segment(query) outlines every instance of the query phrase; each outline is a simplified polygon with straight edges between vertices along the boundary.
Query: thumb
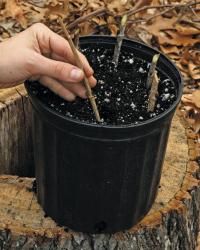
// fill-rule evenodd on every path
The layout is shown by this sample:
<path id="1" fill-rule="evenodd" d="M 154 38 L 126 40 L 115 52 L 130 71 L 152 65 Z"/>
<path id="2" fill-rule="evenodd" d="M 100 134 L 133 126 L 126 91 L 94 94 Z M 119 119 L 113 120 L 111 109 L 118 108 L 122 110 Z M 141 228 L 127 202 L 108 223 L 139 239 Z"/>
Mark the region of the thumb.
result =
<path id="1" fill-rule="evenodd" d="M 53 60 L 41 55 L 38 55 L 38 62 L 36 66 L 35 67 L 36 74 L 48 76 L 56 79 L 61 81 L 70 82 L 79 82 L 83 80 L 84 75 L 82 70 L 75 66 L 71 64 L 60 61 Z"/>

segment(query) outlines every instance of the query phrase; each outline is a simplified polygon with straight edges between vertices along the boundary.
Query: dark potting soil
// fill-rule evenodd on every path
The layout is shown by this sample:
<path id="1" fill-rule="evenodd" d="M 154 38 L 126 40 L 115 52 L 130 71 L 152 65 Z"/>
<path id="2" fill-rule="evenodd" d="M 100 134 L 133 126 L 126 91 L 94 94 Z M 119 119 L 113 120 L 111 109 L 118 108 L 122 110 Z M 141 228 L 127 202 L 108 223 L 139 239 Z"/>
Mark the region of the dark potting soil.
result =
<path id="1" fill-rule="evenodd" d="M 96 97 L 96 100 L 101 118 L 103 118 L 103 124 L 115 125 L 136 124 L 154 117 L 162 113 L 172 105 L 176 98 L 176 92 L 174 84 L 170 78 L 162 72 L 158 71 L 158 76 L 160 79 L 158 91 L 158 96 L 154 112 L 147 112 L 149 90 L 146 89 L 145 85 L 150 64 L 145 61 L 134 56 L 134 53 L 122 49 L 119 60 L 118 68 L 112 62 L 114 46 L 110 47 L 103 45 L 97 45 L 92 44 L 82 46 L 82 51 L 86 56 L 94 70 L 97 81 L 97 85 L 93 88 L 93 92 Z M 90 105 L 89 100 L 77 97 L 74 102 L 68 102 L 56 95 L 51 91 L 37 82 L 33 82 L 30 88 L 33 94 L 37 96 L 38 99 L 50 108 L 58 112 L 63 115 L 71 118 L 89 123 L 96 123 L 95 117 Z"/>

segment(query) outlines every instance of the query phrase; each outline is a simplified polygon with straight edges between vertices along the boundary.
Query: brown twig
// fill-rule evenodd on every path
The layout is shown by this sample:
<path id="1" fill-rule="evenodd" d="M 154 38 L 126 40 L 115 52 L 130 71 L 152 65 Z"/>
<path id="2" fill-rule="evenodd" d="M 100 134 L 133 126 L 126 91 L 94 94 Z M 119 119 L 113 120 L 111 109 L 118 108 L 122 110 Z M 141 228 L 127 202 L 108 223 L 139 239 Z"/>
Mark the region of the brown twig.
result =
<path id="1" fill-rule="evenodd" d="M 128 11 L 127 11 L 122 15 L 127 14 L 129 16 L 140 12 L 145 10 L 152 9 L 158 9 L 167 7 L 169 8 L 174 7 L 176 8 L 187 7 L 185 6 L 189 7 L 200 3 L 200 1 L 193 1 L 195 2 L 191 2 L 187 4 L 173 4 L 157 5 L 144 6 L 140 8 L 133 8 Z"/>
<path id="2" fill-rule="evenodd" d="M 200 30 L 200 24 L 195 22 L 196 21 L 192 21 L 185 19 L 179 21 L 182 23 L 188 24 L 197 29 Z"/>
<path id="3" fill-rule="evenodd" d="M 128 20 L 127 22 L 127 26 L 129 24 L 135 24 L 139 23 L 146 22 L 146 19 L 131 19 L 133 20 Z M 128 32 L 127 31 L 127 33 L 128 33 Z"/>
<path id="4" fill-rule="evenodd" d="M 106 13 L 107 11 L 105 7 L 98 9 L 84 16 L 82 16 L 78 18 L 67 26 L 68 29 L 72 29 L 78 25 L 78 24 L 83 22 L 93 17 L 94 16 L 98 16 L 98 15 Z"/>
<path id="5" fill-rule="evenodd" d="M 184 15 L 185 15 L 189 8 L 190 11 L 189 6 L 185 5 L 186 6 L 181 9 L 179 14 L 178 15 L 177 19 L 174 23 L 174 25 L 175 25 L 180 22 L 180 21 Z"/>
<path id="6" fill-rule="evenodd" d="M 138 0 L 140 1 L 135 1 L 135 4 L 133 8 L 132 7 L 132 11 L 137 10 L 145 6 L 148 6 L 149 0 Z M 126 13 L 125 13 L 123 14 L 128 14 Z"/>
<path id="7" fill-rule="evenodd" d="M 145 21 L 147 23 L 151 20 L 159 16 L 161 16 L 167 13 L 168 12 L 169 12 L 175 9 L 175 6 L 172 7 L 157 14 L 152 16 L 145 20 L 142 21 Z"/>
<path id="8" fill-rule="evenodd" d="M 96 104 L 95 97 L 93 96 L 91 88 L 87 77 L 86 76 L 83 65 L 80 59 L 77 51 L 69 34 L 61 18 L 59 18 L 59 21 L 65 36 L 68 41 L 75 58 L 76 66 L 80 68 L 83 71 L 84 75 L 84 83 L 87 93 L 87 95 L 90 101 L 92 107 L 95 114 L 95 116 L 98 122 L 101 122 L 101 120 L 98 109 Z"/>
<path id="9" fill-rule="evenodd" d="M 158 92 L 159 79 L 158 78 L 157 73 L 158 72 L 154 71 L 152 84 L 149 96 L 148 103 L 148 109 L 147 107 L 148 112 L 153 112 L 154 110 L 157 98 Z"/>
<path id="10" fill-rule="evenodd" d="M 147 23 L 153 19 L 159 16 L 161 16 L 177 8 L 177 5 L 175 5 L 170 8 L 158 13 L 158 14 L 152 16 L 146 19 L 139 19 L 129 20 L 128 23 L 132 24 L 134 23 L 138 23 L 136 22 L 140 23 L 143 22 Z M 196 17 L 197 15 L 193 8 L 191 6 L 187 6 L 190 7 L 188 8 L 194 12 L 191 13 L 195 14 Z M 180 20 L 176 21 L 176 24 L 178 21 Z M 198 20 L 196 21 L 198 22 L 200 21 Z M 166 6 L 166 5 L 164 6 L 165 8 Z M 169 5 L 167 6 L 168 8 L 169 6 Z M 194 21 L 195 23 L 195 20 L 193 20 Z M 163 5 L 161 6 L 163 7 Z"/>
<path id="11" fill-rule="evenodd" d="M 189 6 L 190 11 L 191 11 L 196 18 L 198 18 L 198 16 L 194 9 L 193 10 L 192 6 Z"/>

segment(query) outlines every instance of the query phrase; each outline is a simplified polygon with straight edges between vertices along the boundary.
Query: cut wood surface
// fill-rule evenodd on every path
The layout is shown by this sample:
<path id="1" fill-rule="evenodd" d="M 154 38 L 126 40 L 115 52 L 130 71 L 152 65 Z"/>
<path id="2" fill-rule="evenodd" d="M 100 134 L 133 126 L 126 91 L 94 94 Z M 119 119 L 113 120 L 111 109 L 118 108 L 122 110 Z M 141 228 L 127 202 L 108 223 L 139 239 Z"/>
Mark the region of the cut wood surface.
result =
<path id="1" fill-rule="evenodd" d="M 139 223 L 129 230 L 113 234 L 104 234 L 96 235 L 84 234 L 71 231 L 58 226 L 51 218 L 45 216 L 43 211 L 37 202 L 36 196 L 34 192 L 34 178 L 21 177 L 8 175 L 0 175 L 0 249 L 38 249 L 99 250 L 127 250 L 156 249 L 160 250 L 169 249 L 184 249 L 188 250 L 196 248 L 197 237 L 199 224 L 200 196 L 200 190 L 198 178 L 199 174 L 199 167 L 196 160 L 199 156 L 199 145 L 195 134 L 182 119 L 177 113 L 173 121 L 159 189 L 156 200 L 147 216 Z M 4 149 L 0 151 L 1 171 L 18 173 L 24 172 L 26 163 L 31 165 L 31 158 L 27 157 L 31 150 L 31 146 L 26 148 L 27 143 L 30 144 L 30 105 L 26 98 L 26 93 L 22 86 L 0 93 L 1 106 L 0 111 L 1 145 Z M 7 146 L 13 149 L 8 151 Z M 24 164 L 20 165 L 19 159 Z M 9 91 L 13 91 L 11 96 Z M 25 150 L 23 153 L 19 150 Z M 21 149 L 17 149 L 20 145 Z"/>

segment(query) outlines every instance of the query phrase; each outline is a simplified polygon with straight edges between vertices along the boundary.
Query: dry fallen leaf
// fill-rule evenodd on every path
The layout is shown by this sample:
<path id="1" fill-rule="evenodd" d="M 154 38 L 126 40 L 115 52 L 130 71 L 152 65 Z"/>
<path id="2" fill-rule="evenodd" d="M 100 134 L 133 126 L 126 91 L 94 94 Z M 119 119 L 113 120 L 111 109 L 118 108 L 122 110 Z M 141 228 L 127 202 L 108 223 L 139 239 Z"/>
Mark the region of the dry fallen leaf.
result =
<path id="1" fill-rule="evenodd" d="M 78 12 L 83 11 L 85 10 L 88 4 L 86 0 L 75 0 L 77 1 L 70 0 L 69 3 L 69 8 L 70 12 L 74 13 Z"/>
<path id="2" fill-rule="evenodd" d="M 199 65 L 200 63 L 200 50 L 196 49 L 191 49 L 190 52 L 190 58 L 197 64 L 195 65 Z"/>
<path id="3" fill-rule="evenodd" d="M 155 18 L 153 23 L 152 24 L 148 24 L 138 25 L 143 29 L 144 29 L 156 37 L 159 37 L 161 31 L 171 30 L 175 30 L 174 23 L 175 23 L 177 19 L 176 17 L 170 18 L 164 18 L 161 16 L 159 16 Z"/>
<path id="4" fill-rule="evenodd" d="M 118 27 L 114 24 L 108 24 L 108 27 L 110 31 L 112 36 L 116 36 L 118 31 Z"/>
<path id="5" fill-rule="evenodd" d="M 122 0 L 113 0 L 109 1 L 104 1 L 106 2 L 106 6 L 109 11 L 113 13 L 117 13 L 120 14 L 126 11 L 127 10 L 129 10 L 132 6 L 132 5 L 130 0 L 126 1 Z"/>
<path id="6" fill-rule="evenodd" d="M 105 7 L 105 5 L 104 1 L 94 0 L 91 0 L 87 1 L 87 9 L 97 10 L 98 9 L 102 7 Z"/>
<path id="7" fill-rule="evenodd" d="M 195 28 L 188 25 L 186 26 L 184 26 L 179 23 L 180 24 L 176 24 L 175 27 L 177 32 L 181 35 L 195 35 L 200 34 L 200 29 Z"/>
<path id="8" fill-rule="evenodd" d="M 1 13 L 4 18 L 10 18 L 8 17 L 15 19 L 20 23 L 23 28 L 26 28 L 27 26 L 27 21 L 22 8 L 20 4 L 17 0 L 7 0 L 5 3 L 5 7 L 2 13 Z"/>
<path id="9" fill-rule="evenodd" d="M 100 26 L 102 25 L 106 25 L 108 23 L 101 17 L 95 17 L 91 19 L 93 20 L 92 21 L 96 24 Z"/>
<path id="10" fill-rule="evenodd" d="M 189 61 L 188 67 L 190 75 L 194 80 L 196 80 L 200 79 L 200 68 L 195 65 L 192 61 Z M 200 96 L 200 93 L 199 94 Z"/>
<path id="11" fill-rule="evenodd" d="M 94 26 L 91 22 L 88 21 L 83 24 L 80 24 L 79 26 L 81 35 L 84 35 L 82 36 L 92 34 L 94 32 L 94 28 L 95 24 Z"/>
<path id="12" fill-rule="evenodd" d="M 181 110 L 182 113 L 184 117 L 188 123 L 193 129 L 196 132 L 194 133 L 199 133 L 200 129 L 200 111 L 199 111 L 195 109 L 190 106 L 184 106 Z"/>
<path id="13" fill-rule="evenodd" d="M 64 1 L 62 2 L 54 2 L 54 4 L 49 4 L 48 6 L 46 15 L 50 15 L 49 16 L 52 20 L 52 16 L 56 16 L 54 17 L 61 16 L 63 18 L 67 17 L 68 14 L 69 16 L 69 5 L 68 1 Z"/>
<path id="14" fill-rule="evenodd" d="M 171 47 L 170 45 L 166 46 L 161 45 L 160 47 L 162 51 L 166 54 L 177 54 L 175 55 L 180 56 L 180 49 L 177 48 L 179 47 L 172 45 Z"/>
<path id="15" fill-rule="evenodd" d="M 200 90 L 195 90 L 192 94 L 184 95 L 183 94 L 182 101 L 182 102 L 186 104 L 187 105 L 191 105 L 191 106 L 196 108 L 199 109 L 200 109 Z"/>
<path id="16" fill-rule="evenodd" d="M 190 52 L 188 48 L 185 48 L 183 51 L 180 61 L 180 63 L 184 65 L 188 65 L 188 64 L 190 60 L 191 55 Z"/>
<path id="17" fill-rule="evenodd" d="M 193 38 L 193 36 L 181 35 L 176 32 L 177 31 L 173 31 L 167 30 L 169 31 L 166 31 L 161 35 L 158 37 L 159 44 L 166 45 L 166 44 L 180 46 L 189 46 L 194 45 L 200 42 L 200 37 L 198 38 Z"/>

